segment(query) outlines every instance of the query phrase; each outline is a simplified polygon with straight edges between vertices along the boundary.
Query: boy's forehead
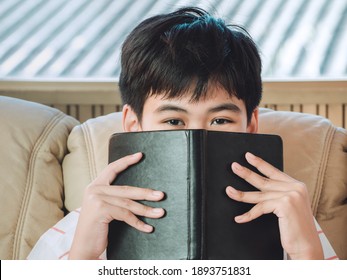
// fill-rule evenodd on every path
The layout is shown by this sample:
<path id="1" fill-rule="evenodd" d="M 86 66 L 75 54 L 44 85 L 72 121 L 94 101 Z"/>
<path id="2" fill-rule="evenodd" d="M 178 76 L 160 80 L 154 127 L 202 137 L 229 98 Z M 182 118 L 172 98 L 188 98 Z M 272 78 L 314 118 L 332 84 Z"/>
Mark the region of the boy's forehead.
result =
<path id="1" fill-rule="evenodd" d="M 234 105 L 235 108 L 239 109 L 233 111 L 245 111 L 245 105 L 243 100 L 239 99 L 234 95 L 229 94 L 229 93 L 220 87 L 216 87 L 209 91 L 208 91 L 206 95 L 202 96 L 197 100 L 193 98 L 193 92 L 186 92 L 176 97 L 171 97 L 165 93 L 159 93 L 151 95 L 148 97 L 143 107 L 151 108 L 151 111 L 164 105 L 170 105 L 170 104 L 178 106 L 188 110 L 194 108 L 198 108 L 202 110 L 216 107 L 220 107 L 222 104 L 225 108 L 228 104 Z M 163 108 L 168 108 L 164 106 Z"/>
<path id="2" fill-rule="evenodd" d="M 194 104 L 195 103 L 204 102 L 208 101 L 222 98 L 226 99 L 230 99 L 230 100 L 235 98 L 238 99 L 235 93 L 230 93 L 225 90 L 222 86 L 214 84 L 209 84 L 205 94 L 201 94 L 198 98 L 195 97 L 194 92 L 195 87 L 192 87 L 188 90 L 181 92 L 174 97 L 170 96 L 170 93 L 166 92 L 150 93 L 149 97 L 153 96 L 157 99 L 169 101 L 185 101 L 185 102 Z"/>

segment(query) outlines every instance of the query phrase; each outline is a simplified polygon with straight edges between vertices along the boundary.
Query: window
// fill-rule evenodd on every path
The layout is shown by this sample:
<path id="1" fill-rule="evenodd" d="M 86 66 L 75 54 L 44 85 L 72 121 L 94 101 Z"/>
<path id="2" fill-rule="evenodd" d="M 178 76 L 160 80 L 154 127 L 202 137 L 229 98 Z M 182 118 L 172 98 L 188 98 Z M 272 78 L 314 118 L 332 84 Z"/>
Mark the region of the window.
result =
<path id="1" fill-rule="evenodd" d="M 179 6 L 194 5 L 202 7 L 232 23 L 241 24 L 247 29 L 256 42 L 262 54 L 263 64 L 263 78 L 298 77 L 302 78 L 337 77 L 347 77 L 347 1 L 335 0 L 248 0 L 244 1 L 236 0 L 185 1 L 153 0 L 124 0 L 120 1 L 106 0 L 91 1 L 87 0 L 57 0 L 53 1 L 37 0 L 3 0 L 0 6 L 0 78 L 59 78 L 63 77 L 76 78 L 117 78 L 119 74 L 119 51 L 124 38 L 135 25 L 145 18 L 158 13 L 170 11 Z"/>

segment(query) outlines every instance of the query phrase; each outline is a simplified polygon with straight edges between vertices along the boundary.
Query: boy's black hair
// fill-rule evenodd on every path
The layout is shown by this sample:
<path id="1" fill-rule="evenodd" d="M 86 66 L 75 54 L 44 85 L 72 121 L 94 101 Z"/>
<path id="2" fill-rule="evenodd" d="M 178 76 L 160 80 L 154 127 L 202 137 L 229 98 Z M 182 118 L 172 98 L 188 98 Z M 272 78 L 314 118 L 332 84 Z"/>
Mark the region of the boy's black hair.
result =
<path id="1" fill-rule="evenodd" d="M 209 83 L 224 88 L 231 96 L 235 96 L 244 101 L 247 111 L 248 122 L 254 110 L 260 103 L 262 92 L 261 69 L 261 60 L 256 46 L 249 34 L 241 27 L 234 25 L 227 26 L 221 19 L 215 18 L 201 8 L 189 7 L 180 9 L 171 13 L 158 15 L 145 20 L 136 27 L 129 35 L 123 44 L 121 59 L 121 71 L 119 83 L 123 103 L 130 105 L 141 121 L 144 103 L 150 95 L 165 94 L 166 98 L 179 97 L 192 92 L 191 102 L 197 101 L 206 96 Z"/>

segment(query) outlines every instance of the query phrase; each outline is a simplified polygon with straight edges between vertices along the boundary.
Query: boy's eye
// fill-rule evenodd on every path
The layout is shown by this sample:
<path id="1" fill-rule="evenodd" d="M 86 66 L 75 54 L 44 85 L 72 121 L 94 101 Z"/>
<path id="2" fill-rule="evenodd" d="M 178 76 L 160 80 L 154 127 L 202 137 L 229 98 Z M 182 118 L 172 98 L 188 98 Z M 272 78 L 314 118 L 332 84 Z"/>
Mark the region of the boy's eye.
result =
<path id="1" fill-rule="evenodd" d="M 220 118 L 216 119 L 214 119 L 211 123 L 211 125 L 219 125 L 231 123 L 232 121 L 226 119 Z"/>
<path id="2" fill-rule="evenodd" d="M 184 125 L 184 124 L 181 120 L 175 119 L 171 119 L 173 120 L 169 120 L 165 123 L 171 124 L 169 125 L 175 126 Z"/>

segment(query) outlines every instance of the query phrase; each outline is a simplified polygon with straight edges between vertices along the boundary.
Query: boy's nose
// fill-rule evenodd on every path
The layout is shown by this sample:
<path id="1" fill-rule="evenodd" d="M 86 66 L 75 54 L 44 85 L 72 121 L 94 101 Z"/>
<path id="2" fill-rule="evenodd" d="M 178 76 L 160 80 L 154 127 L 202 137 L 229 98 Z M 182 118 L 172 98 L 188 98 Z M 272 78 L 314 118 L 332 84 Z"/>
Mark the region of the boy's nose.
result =
<path id="1" fill-rule="evenodd" d="M 207 129 L 207 125 L 201 122 L 196 122 L 192 123 L 188 123 L 190 124 L 187 126 L 187 129 Z"/>

